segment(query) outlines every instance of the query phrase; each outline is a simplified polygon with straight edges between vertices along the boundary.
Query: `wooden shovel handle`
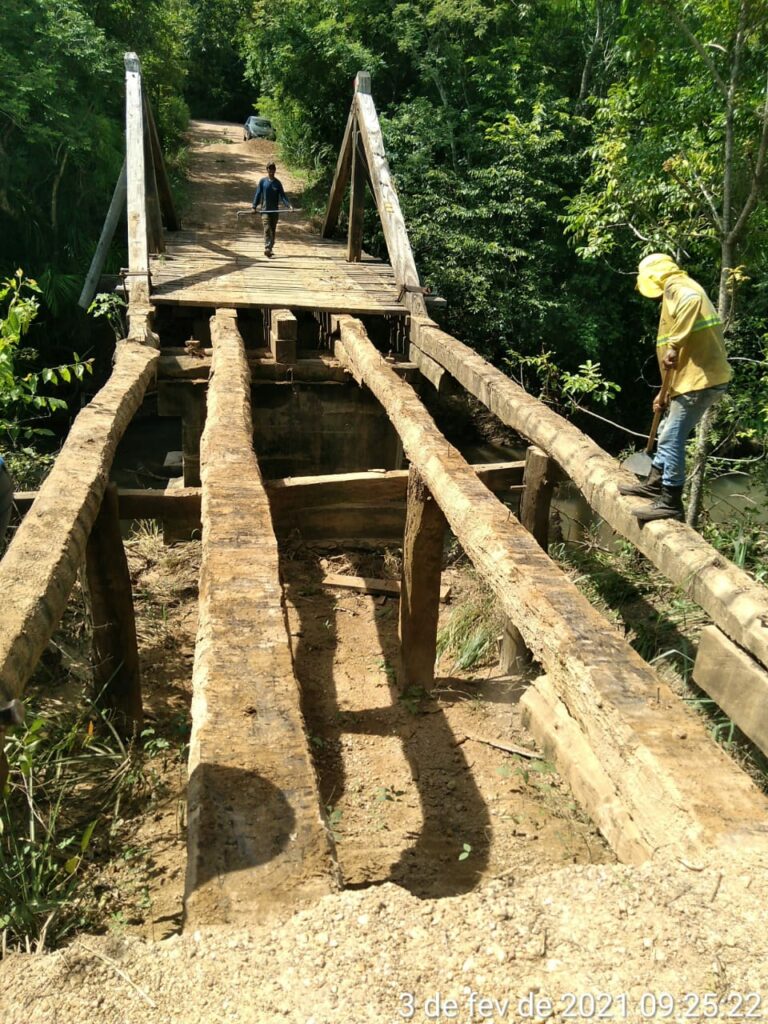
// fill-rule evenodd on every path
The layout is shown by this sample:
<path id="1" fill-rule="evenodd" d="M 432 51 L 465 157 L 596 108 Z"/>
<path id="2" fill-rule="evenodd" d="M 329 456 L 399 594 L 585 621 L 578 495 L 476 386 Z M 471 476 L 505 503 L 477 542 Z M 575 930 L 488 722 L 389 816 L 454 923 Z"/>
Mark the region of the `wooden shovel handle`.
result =
<path id="1" fill-rule="evenodd" d="M 668 367 L 664 373 L 660 395 L 660 404 L 663 407 L 655 411 L 646 448 L 646 454 L 650 455 L 652 451 L 663 410 L 664 405 L 669 393 L 674 367 Z"/>

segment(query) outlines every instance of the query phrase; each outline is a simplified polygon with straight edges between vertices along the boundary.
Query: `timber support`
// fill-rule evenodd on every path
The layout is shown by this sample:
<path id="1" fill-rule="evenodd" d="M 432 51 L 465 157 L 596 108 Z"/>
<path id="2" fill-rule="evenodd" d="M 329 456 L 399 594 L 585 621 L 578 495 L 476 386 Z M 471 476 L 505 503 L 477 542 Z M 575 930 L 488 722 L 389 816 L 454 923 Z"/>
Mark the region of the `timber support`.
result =
<path id="1" fill-rule="evenodd" d="M 443 512 L 428 490 L 418 471 L 413 467 L 409 470 L 400 595 L 399 623 L 404 687 L 420 687 L 427 691 L 433 688 L 439 609 L 441 575 L 446 522 Z"/>
<path id="2" fill-rule="evenodd" d="M 120 528 L 117 489 L 111 483 L 106 489 L 86 547 L 86 574 L 92 618 L 92 652 L 94 700 L 103 708 L 113 713 L 117 727 L 122 734 L 129 737 L 140 732 L 143 722 L 141 683 L 134 608 L 130 576 Z"/>

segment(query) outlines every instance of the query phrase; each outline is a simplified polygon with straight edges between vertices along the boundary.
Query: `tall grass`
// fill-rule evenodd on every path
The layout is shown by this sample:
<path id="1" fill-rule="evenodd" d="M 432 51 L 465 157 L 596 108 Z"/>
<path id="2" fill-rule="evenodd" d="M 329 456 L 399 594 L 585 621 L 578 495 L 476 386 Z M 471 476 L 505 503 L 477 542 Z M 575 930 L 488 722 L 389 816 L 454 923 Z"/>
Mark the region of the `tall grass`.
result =
<path id="1" fill-rule="evenodd" d="M 148 785 L 139 749 L 123 743 L 107 718 L 90 705 L 80 709 L 55 709 L 32 719 L 27 727 L 14 731 L 6 740 L 5 750 L 10 769 L 0 806 L 0 954 L 12 949 L 38 952 L 57 945 L 77 928 L 98 925 L 103 912 L 103 899 L 89 881 L 95 854 L 109 848 L 122 823 L 121 809 Z"/>

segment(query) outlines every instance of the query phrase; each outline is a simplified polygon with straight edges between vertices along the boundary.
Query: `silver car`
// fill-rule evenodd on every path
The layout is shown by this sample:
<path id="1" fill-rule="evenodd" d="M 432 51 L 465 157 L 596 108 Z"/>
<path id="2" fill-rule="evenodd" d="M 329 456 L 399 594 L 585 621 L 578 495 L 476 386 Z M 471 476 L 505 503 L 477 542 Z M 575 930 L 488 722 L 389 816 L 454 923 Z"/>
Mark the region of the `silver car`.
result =
<path id="1" fill-rule="evenodd" d="M 262 138 L 272 140 L 276 138 L 275 131 L 270 121 L 264 118 L 256 116 L 249 116 L 245 122 L 243 131 L 244 141 L 255 138 Z"/>

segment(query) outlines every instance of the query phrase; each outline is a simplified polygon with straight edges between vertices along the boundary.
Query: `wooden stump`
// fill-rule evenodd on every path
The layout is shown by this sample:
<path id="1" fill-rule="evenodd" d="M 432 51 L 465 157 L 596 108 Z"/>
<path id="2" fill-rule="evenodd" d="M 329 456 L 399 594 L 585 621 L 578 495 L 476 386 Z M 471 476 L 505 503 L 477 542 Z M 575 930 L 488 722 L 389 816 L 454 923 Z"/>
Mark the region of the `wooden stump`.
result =
<path id="1" fill-rule="evenodd" d="M 520 522 L 529 531 L 544 550 L 548 551 L 550 509 L 553 490 L 556 482 L 555 463 L 537 446 L 530 446 L 527 450 L 524 477 L 523 481 L 524 485 L 520 508 Z"/>
<path id="2" fill-rule="evenodd" d="M 403 547 L 403 563 L 400 602 L 400 636 L 405 686 L 417 686 L 427 690 L 433 687 L 443 550 L 446 522 L 442 511 L 430 493 L 418 472 L 412 467 L 408 478 L 406 519 Z"/>

